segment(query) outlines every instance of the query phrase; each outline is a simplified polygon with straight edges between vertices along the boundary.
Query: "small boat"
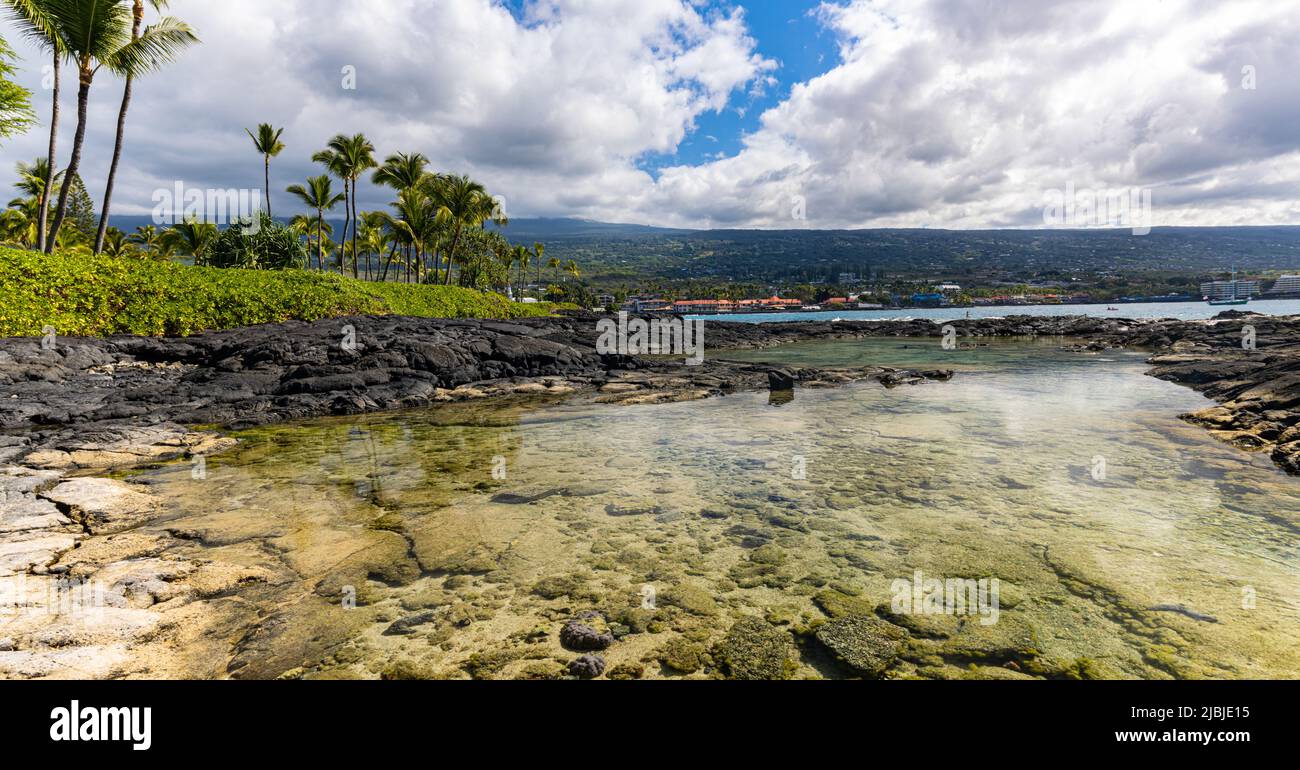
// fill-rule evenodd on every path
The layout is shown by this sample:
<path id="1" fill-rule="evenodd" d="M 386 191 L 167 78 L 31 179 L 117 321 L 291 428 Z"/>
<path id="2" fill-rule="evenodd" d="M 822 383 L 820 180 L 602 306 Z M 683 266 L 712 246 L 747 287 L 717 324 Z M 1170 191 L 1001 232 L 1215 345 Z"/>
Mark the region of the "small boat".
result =
<path id="1" fill-rule="evenodd" d="M 1117 307 L 1111 307 L 1107 306 L 1107 311 L 1112 312 L 1118 312 L 1120 309 Z"/>

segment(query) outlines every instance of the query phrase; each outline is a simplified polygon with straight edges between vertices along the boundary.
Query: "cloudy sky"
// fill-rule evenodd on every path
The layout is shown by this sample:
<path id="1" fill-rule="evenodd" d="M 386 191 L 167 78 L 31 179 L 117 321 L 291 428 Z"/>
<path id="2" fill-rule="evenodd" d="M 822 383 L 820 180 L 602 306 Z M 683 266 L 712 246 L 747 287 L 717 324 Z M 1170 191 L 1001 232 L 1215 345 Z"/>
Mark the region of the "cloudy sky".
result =
<path id="1" fill-rule="evenodd" d="M 284 127 L 288 149 L 273 165 L 273 191 L 319 172 L 309 158 L 332 134 L 366 132 L 381 152 L 424 151 L 440 170 L 471 174 L 504 197 L 511 216 L 559 216 L 690 227 L 1041 227 L 1054 190 L 1151 189 L 1156 225 L 1300 224 L 1300 13 L 1297 0 L 769 0 L 227 0 L 172 0 L 172 13 L 192 23 L 204 42 L 169 70 L 137 85 L 115 211 L 147 214 L 159 187 L 260 187 L 261 163 L 243 129 L 267 121 Z M 102 190 L 121 84 L 104 74 L 94 88 L 83 175 L 97 198 Z M 0 185 L 10 188 L 13 163 L 45 154 L 40 130 L 0 147 Z M 19 42 L 8 21 L 0 29 L 24 56 L 25 80 L 47 114 L 49 93 L 40 90 L 42 57 Z M 74 100 L 66 94 L 63 152 L 70 147 Z M 388 194 L 366 186 L 362 208 L 381 208 Z M 347 67 L 355 67 L 355 90 L 344 87 Z M 277 214 L 291 206 L 282 192 Z"/>

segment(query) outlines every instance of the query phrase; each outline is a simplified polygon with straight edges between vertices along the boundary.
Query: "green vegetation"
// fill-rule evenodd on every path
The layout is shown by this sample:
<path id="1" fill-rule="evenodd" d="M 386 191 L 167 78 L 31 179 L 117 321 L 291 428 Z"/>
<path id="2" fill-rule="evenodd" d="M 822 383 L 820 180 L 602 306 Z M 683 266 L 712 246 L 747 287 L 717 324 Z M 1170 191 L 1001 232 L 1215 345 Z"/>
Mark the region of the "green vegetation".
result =
<path id="1" fill-rule="evenodd" d="M 6 139 L 23 133 L 35 123 L 35 115 L 32 109 L 30 92 L 8 79 L 15 71 L 11 64 L 15 54 L 4 39 L 0 36 L 0 139 Z"/>
<path id="2" fill-rule="evenodd" d="M 57 74 L 65 60 L 74 66 L 78 76 L 77 123 L 70 160 L 63 180 L 47 240 L 44 224 L 44 211 L 49 201 L 48 191 L 42 195 L 39 232 L 46 252 L 54 250 L 67 215 L 70 196 L 79 171 L 87 128 L 90 95 L 97 73 L 104 71 L 126 78 L 128 85 L 119 115 L 114 156 L 110 168 L 101 228 L 97 231 L 95 252 L 100 250 L 107 235 L 107 223 L 114 179 L 120 157 L 132 79 L 161 68 L 175 59 L 184 48 L 199 41 L 186 23 L 170 17 L 161 18 L 142 32 L 144 1 L 138 0 L 130 8 L 118 0 L 5 0 L 12 17 L 27 36 L 53 52 L 56 77 L 55 103 L 58 101 Z M 53 160 L 58 121 L 56 113 L 51 123 L 51 160 Z M 166 7 L 166 0 L 149 0 L 157 10 Z"/>
<path id="3" fill-rule="evenodd" d="M 222 231 L 200 261 L 196 259 L 196 263 L 208 267 L 277 270 L 307 267 L 307 251 L 303 243 L 289 228 L 274 221 L 267 214 L 262 214 L 256 228 L 252 227 L 253 221 L 234 224 Z"/>
<path id="4" fill-rule="evenodd" d="M 47 326 L 66 336 L 101 336 L 114 334 L 189 335 L 203 331 L 293 320 L 309 320 L 363 314 L 393 314 L 432 317 L 476 317 L 509 318 L 548 315 L 555 306 L 514 304 L 502 296 L 456 287 L 367 283 L 335 275 L 294 270 L 270 271 L 192 267 L 170 262 L 128 257 L 69 253 L 49 254 L 0 248 L 0 336 L 39 336 Z"/>

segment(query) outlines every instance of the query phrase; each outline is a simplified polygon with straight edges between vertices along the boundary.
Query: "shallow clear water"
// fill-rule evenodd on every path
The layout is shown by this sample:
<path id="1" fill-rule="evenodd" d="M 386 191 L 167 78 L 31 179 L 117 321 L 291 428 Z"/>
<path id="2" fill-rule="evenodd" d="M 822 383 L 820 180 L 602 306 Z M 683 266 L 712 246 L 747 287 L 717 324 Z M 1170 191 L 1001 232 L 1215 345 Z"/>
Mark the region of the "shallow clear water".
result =
<path id="1" fill-rule="evenodd" d="M 271 630 L 246 635 L 234 657 L 210 669 L 245 676 L 374 676 L 401 661 L 430 675 L 526 676 L 573 659 L 555 639 L 560 623 L 585 608 L 600 607 L 611 621 L 650 598 L 655 633 L 631 633 L 604 654 L 611 666 L 649 661 L 646 676 L 678 676 L 653 661 L 673 639 L 707 650 L 742 616 L 759 615 L 801 632 L 825 618 L 814 598 L 832 588 L 871 606 L 891 602 L 893 581 L 914 576 L 1000 580 L 1000 619 L 993 626 L 922 618 L 934 638 L 916 639 L 891 676 L 958 677 L 1087 671 L 1096 677 L 1300 677 L 1300 557 L 1300 485 L 1262 457 L 1224 446 L 1177 416 L 1209 405 L 1191 390 L 1145 377 L 1142 356 L 1117 352 L 1080 356 L 1039 340 L 948 353 L 930 341 L 867 340 L 812 344 L 718 356 L 801 363 L 946 367 L 961 370 L 953 382 L 887 390 L 871 382 L 829 390 L 799 390 L 793 402 L 774 407 L 765 392 L 671 405 L 616 407 L 584 401 L 444 406 L 417 412 L 325 420 L 246 433 L 241 450 L 209 459 L 207 480 L 195 481 L 187 464 L 144 473 L 171 512 L 159 526 L 185 535 L 181 553 L 263 566 L 278 578 L 243 593 Z M 796 676 L 843 676 L 809 644 L 803 647 Z M 383 635 L 393 621 L 431 610 L 437 618 L 409 635 Z M 526 496 L 561 490 L 530 504 L 493 499 L 503 493 Z"/>
<path id="2" fill-rule="evenodd" d="M 839 311 L 748 314 L 731 314 L 720 316 L 696 316 L 707 320 L 746 323 L 765 323 L 827 320 L 834 318 L 844 320 L 903 320 L 921 318 L 943 321 L 966 319 L 998 318 L 1016 315 L 1051 316 L 1091 316 L 1105 318 L 1162 319 L 1197 320 L 1213 318 L 1226 310 L 1242 310 L 1277 316 L 1300 315 L 1300 300 L 1257 300 L 1246 306 L 1231 307 L 1213 306 L 1203 302 L 1156 303 L 1135 303 L 1112 305 L 1041 305 L 1029 306 L 927 309 L 918 308 L 870 311 L 845 310 Z"/>

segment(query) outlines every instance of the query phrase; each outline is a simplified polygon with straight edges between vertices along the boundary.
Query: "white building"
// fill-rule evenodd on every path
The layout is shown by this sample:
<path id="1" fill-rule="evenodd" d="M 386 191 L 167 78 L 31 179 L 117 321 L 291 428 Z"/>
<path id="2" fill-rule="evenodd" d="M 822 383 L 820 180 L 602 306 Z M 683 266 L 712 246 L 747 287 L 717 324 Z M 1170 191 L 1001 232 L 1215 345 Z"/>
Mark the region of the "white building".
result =
<path id="1" fill-rule="evenodd" d="M 1246 280 L 1236 281 L 1218 281 L 1202 284 L 1201 289 L 1202 295 L 1208 299 L 1215 300 L 1251 297 L 1261 293 L 1261 282 L 1257 280 L 1252 281 Z"/>
<path id="2" fill-rule="evenodd" d="M 1268 294 L 1300 294 L 1300 275 L 1284 275 L 1279 278 Z"/>

